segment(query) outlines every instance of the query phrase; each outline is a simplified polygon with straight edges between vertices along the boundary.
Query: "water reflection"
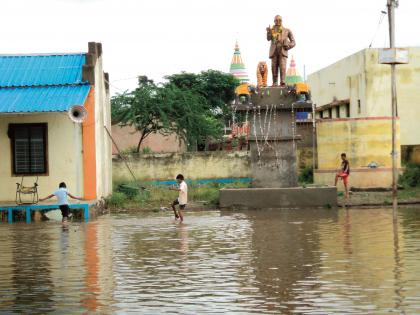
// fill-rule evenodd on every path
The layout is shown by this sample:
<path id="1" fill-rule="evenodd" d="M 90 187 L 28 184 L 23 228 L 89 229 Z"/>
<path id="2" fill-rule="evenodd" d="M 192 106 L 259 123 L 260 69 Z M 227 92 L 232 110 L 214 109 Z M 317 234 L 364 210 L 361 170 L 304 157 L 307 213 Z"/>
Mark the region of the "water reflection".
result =
<path id="1" fill-rule="evenodd" d="M 292 286 L 303 279 L 309 279 L 321 269 L 320 237 L 318 231 L 320 225 L 337 221 L 337 212 L 328 210 L 288 211 L 268 210 L 261 212 L 245 212 L 252 223 L 252 249 L 257 255 L 251 260 L 255 267 L 256 283 L 259 289 L 264 295 L 264 306 L 265 310 L 282 309 L 284 313 L 294 311 L 296 295 L 299 291 Z M 318 284 L 314 283 L 307 289 L 316 289 Z"/>
<path id="2" fill-rule="evenodd" d="M 12 266 L 13 300 L 13 308 L 22 305 L 30 305 L 31 314 L 43 314 L 52 310 L 54 303 L 53 294 L 54 296 L 54 285 L 51 279 L 51 260 L 49 256 L 50 250 L 49 246 L 51 238 L 48 232 L 43 229 L 38 228 L 30 229 L 26 225 L 16 224 L 12 229 L 11 239 L 13 262 Z M 32 239 L 41 239 L 41 242 L 33 242 Z"/>
<path id="3" fill-rule="evenodd" d="M 420 210 L 400 210 L 398 221 L 393 221 L 392 210 L 382 209 L 364 210 L 331 210 L 222 212 L 216 211 L 188 213 L 186 223 L 180 224 L 165 214 L 143 214 L 104 216 L 87 224 L 74 222 L 65 230 L 58 223 L 14 224 L 0 224 L 0 314 L 89 313 L 107 314 L 114 313 L 158 314 L 169 313 L 196 314 L 208 313 L 341 314 L 420 314 L 420 265 L 418 258 L 420 243 Z"/>
<path id="4" fill-rule="evenodd" d="M 82 298 L 82 305 L 90 311 L 96 311 L 99 305 L 97 297 L 100 291 L 98 280 L 98 268 L 99 264 L 98 251 L 97 226 L 97 222 L 95 222 L 86 226 L 85 234 L 84 249 L 85 253 L 84 262 L 86 267 L 85 284 L 85 293 Z"/>
<path id="5" fill-rule="evenodd" d="M 239 216 L 221 218 L 219 212 L 211 212 L 190 216 L 187 223 L 178 224 L 167 218 L 157 217 L 151 217 L 140 220 L 120 220 L 119 223 L 130 236 L 122 235 L 113 241 L 119 245 L 114 255 L 124 258 L 117 261 L 116 270 L 120 286 L 116 288 L 115 296 L 119 303 L 117 307 L 141 313 L 155 313 L 172 312 L 174 308 L 185 313 L 201 313 L 210 311 L 221 312 L 230 305 L 230 309 L 236 309 L 235 304 L 242 300 L 247 300 L 241 283 L 246 283 L 253 273 L 249 270 L 250 254 L 250 223 Z M 127 285 L 136 298 L 126 293 Z"/>
<path id="6" fill-rule="evenodd" d="M 0 264 L 0 313 L 17 313 L 44 314 L 61 310 L 65 313 L 82 313 L 88 311 L 109 311 L 112 300 L 112 265 L 112 251 L 110 247 L 110 226 L 105 221 L 99 225 L 97 221 L 89 224 L 72 223 L 68 228 L 62 228 L 60 224 L 52 223 L 0 225 L 0 251 L 1 255 Z M 105 307 L 101 308 L 100 300 L 106 300 Z M 98 266 L 107 267 L 105 272 Z M 101 290 L 107 294 L 101 297 Z"/>
<path id="7" fill-rule="evenodd" d="M 293 286 L 302 292 L 295 303 L 303 299 L 309 304 L 303 307 L 298 303 L 297 310 L 309 312 L 321 309 L 327 310 L 331 313 L 342 313 L 344 307 L 347 312 L 352 312 L 368 314 L 395 312 L 400 313 L 405 311 L 406 306 L 401 303 L 402 297 L 399 289 L 402 268 L 400 255 L 401 251 L 398 247 L 398 233 L 394 239 L 394 234 L 397 223 L 393 224 L 392 212 L 385 210 L 378 210 L 344 210 L 339 213 L 338 225 L 333 228 L 328 225 L 323 224 L 319 226 L 321 257 L 321 267 L 318 273 L 312 278 L 298 282 Z M 314 291 L 305 289 L 307 285 L 313 285 L 315 282 L 319 287 Z M 406 252 L 404 254 L 409 256 L 414 253 Z M 414 305 L 415 309 L 419 310 L 419 305 Z M 418 280 L 418 275 L 413 277 Z"/>

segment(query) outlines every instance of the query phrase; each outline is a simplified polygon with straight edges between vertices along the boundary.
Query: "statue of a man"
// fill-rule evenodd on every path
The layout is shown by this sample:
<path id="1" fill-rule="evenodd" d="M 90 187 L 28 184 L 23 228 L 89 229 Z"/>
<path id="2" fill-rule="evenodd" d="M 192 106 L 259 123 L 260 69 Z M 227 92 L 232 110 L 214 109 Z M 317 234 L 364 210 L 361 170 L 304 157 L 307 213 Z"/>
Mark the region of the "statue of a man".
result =
<path id="1" fill-rule="evenodd" d="M 271 65 L 273 81 L 273 86 L 277 86 L 278 77 L 278 73 L 280 69 L 280 85 L 285 87 L 286 63 L 287 65 L 288 50 L 295 46 L 295 40 L 292 32 L 288 29 L 282 26 L 282 19 L 280 15 L 276 15 L 274 19 L 274 27 L 266 27 L 267 33 L 267 40 L 271 42 L 269 54 L 269 58 L 271 59 Z"/>

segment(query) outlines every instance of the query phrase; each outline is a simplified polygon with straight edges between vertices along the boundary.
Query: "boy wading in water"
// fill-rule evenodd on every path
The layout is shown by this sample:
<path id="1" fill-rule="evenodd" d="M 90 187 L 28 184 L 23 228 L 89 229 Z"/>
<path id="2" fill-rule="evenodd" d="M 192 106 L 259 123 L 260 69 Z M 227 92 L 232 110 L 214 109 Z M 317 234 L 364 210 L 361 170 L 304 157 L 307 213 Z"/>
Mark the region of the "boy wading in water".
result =
<path id="1" fill-rule="evenodd" d="M 179 195 L 177 199 L 173 202 L 171 206 L 174 212 L 175 218 L 176 219 L 180 218 L 181 223 L 183 220 L 183 215 L 182 210 L 184 210 L 187 204 L 188 199 L 187 194 L 188 196 L 188 188 L 186 182 L 184 181 L 184 177 L 182 174 L 178 174 L 176 178 L 179 188 L 173 187 L 168 188 L 171 190 L 178 191 Z M 175 206 L 179 204 L 179 209 L 177 212 Z"/>
<path id="2" fill-rule="evenodd" d="M 80 200 L 84 200 L 82 198 L 76 197 L 70 194 L 67 190 L 66 184 L 62 181 L 59 185 L 59 189 L 52 194 L 44 198 L 39 199 L 39 201 L 44 201 L 53 197 L 56 196 L 62 215 L 62 223 L 64 223 L 68 220 L 70 209 L 68 203 L 67 195 L 74 199 Z"/>
<path id="3" fill-rule="evenodd" d="M 337 173 L 335 179 L 335 186 L 337 186 L 338 179 L 340 178 L 344 181 L 343 182 L 345 188 L 345 192 L 346 198 L 349 198 L 348 182 L 348 178 L 350 173 L 350 168 L 348 160 L 346 158 L 346 154 L 342 152 L 341 157 L 342 161 L 340 170 Z"/>

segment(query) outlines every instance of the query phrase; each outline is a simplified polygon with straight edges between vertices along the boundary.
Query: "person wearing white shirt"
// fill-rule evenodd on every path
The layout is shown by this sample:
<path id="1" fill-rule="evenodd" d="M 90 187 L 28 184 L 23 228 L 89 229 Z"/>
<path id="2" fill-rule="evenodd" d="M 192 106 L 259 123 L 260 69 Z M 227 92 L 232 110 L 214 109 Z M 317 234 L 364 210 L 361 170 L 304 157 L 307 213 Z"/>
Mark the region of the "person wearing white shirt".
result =
<path id="1" fill-rule="evenodd" d="M 67 190 L 66 184 L 62 181 L 59 185 L 59 189 L 52 194 L 44 198 L 39 199 L 39 201 L 44 201 L 51 198 L 55 196 L 57 197 L 58 204 L 62 214 L 62 223 L 67 222 L 70 210 L 68 203 L 68 199 L 67 196 L 71 197 L 71 198 L 79 200 L 83 200 L 82 198 L 76 197 L 69 193 Z"/>
<path id="2" fill-rule="evenodd" d="M 174 212 L 175 218 L 175 220 L 179 218 L 182 223 L 183 219 L 183 214 L 181 210 L 184 210 L 187 204 L 188 198 L 188 187 L 185 181 L 184 182 L 184 177 L 182 174 L 178 174 L 176 178 L 178 185 L 178 187 L 170 187 L 169 189 L 171 190 L 178 191 L 179 195 L 177 199 L 173 202 L 171 206 Z M 177 212 L 176 209 L 176 205 L 179 205 L 179 209 Z"/>

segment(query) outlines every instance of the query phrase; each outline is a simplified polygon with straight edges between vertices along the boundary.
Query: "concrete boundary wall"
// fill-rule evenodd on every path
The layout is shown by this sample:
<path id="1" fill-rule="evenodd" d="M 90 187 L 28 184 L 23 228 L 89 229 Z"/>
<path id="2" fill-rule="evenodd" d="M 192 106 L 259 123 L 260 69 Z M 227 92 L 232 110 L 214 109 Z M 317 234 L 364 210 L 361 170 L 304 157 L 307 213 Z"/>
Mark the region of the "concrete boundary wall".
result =
<path id="1" fill-rule="evenodd" d="M 337 191 L 336 187 L 313 187 L 309 188 L 293 187 L 291 188 L 251 188 L 229 189 L 221 189 L 219 202 L 221 208 L 236 209 L 252 209 L 275 208 L 306 208 L 329 207 L 337 207 Z"/>
<path id="2" fill-rule="evenodd" d="M 168 153 L 164 154 L 150 154 L 132 155 L 127 158 L 130 166 L 138 180 L 147 181 L 174 179 L 177 174 L 181 173 L 188 179 L 194 180 L 203 179 L 226 178 L 247 178 L 251 177 L 250 155 L 248 151 L 225 152 L 227 151 L 213 151 L 209 152 Z M 113 158 L 113 178 L 117 181 L 131 181 L 132 177 L 121 158 Z"/>

